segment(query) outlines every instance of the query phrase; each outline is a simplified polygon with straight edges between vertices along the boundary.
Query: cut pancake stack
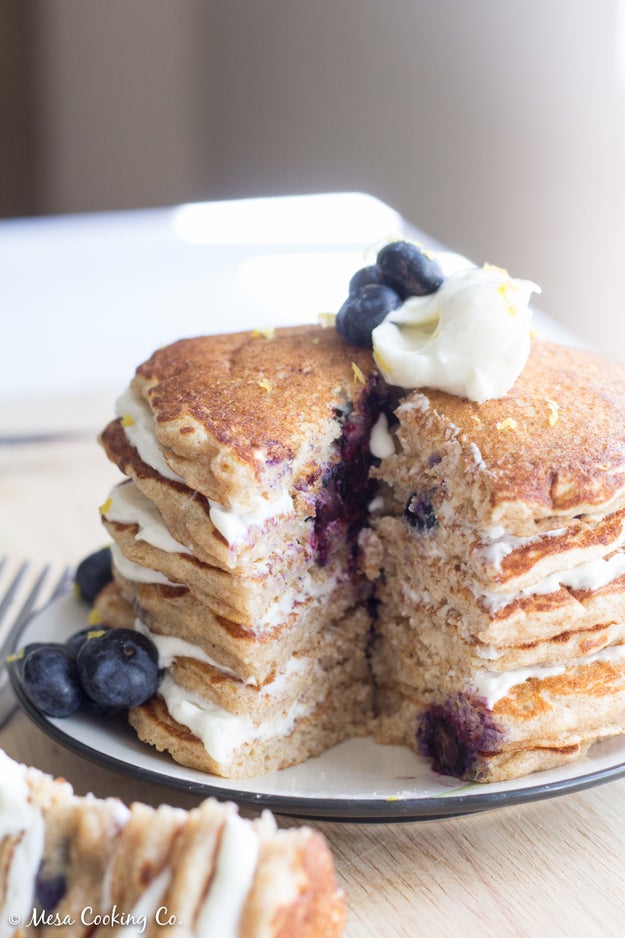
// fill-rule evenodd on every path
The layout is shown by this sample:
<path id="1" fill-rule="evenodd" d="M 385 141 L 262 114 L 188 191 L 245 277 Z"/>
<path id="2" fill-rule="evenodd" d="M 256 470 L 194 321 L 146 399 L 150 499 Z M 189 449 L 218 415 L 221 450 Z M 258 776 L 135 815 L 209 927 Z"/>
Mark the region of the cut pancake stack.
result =
<path id="1" fill-rule="evenodd" d="M 376 734 L 382 742 L 403 742 L 431 757 L 437 770 L 467 779 L 494 781 L 565 763 L 584 753 L 592 741 L 625 731 L 625 528 L 625 377 L 622 369 L 594 355 L 535 341 L 526 367 L 507 397 L 478 404 L 442 392 L 425 390 L 407 393 L 396 410 L 397 453 L 384 460 L 379 470 L 386 506 L 361 538 L 365 567 L 376 583 L 377 633 L 372 659 L 380 716 Z"/>
<path id="2" fill-rule="evenodd" d="M 21 938 L 33 933 L 66 936 L 146 935 L 169 934 L 185 938 L 213 935 L 222 938 L 291 935 L 295 938 L 333 938 L 342 933 L 345 919 L 343 892 L 336 886 L 331 855 L 321 835 L 307 828 L 279 831 L 268 811 L 254 822 L 240 818 L 234 805 L 208 800 L 189 812 L 164 805 L 155 809 L 139 802 L 127 808 L 120 800 L 75 796 L 69 785 L 12 761 L 0 749 L 0 801 L 5 809 L 0 818 L 0 935 Z"/>
<path id="3" fill-rule="evenodd" d="M 184 340 L 158 352 L 140 368 L 101 440 L 107 453 L 129 479 L 115 489 L 101 511 L 113 541 L 114 583 L 97 601 L 105 623 L 133 626 L 155 639 L 165 671 L 159 694 L 129 714 L 140 737 L 188 766 L 227 776 L 251 776 L 303 761 L 345 738 L 371 731 L 384 743 L 404 743 L 429 756 L 439 772 L 492 782 L 575 760 L 596 740 L 625 731 L 625 376 L 622 368 L 590 353 L 535 341 L 527 365 L 507 396 L 479 404 L 428 388 L 407 393 L 378 384 L 370 351 L 345 345 L 334 330 L 310 326 L 279 330 L 270 338 L 251 333 Z"/>
<path id="4" fill-rule="evenodd" d="M 300 327 L 266 335 L 250 333 L 183 340 L 161 350 L 139 369 L 101 441 L 110 459 L 128 476 L 102 507 L 104 522 L 113 539 L 114 585 L 97 602 L 105 623 L 134 626 L 155 640 L 165 671 L 159 696 L 130 712 L 130 719 L 140 737 L 187 765 L 226 776 L 253 775 L 299 762 L 346 737 L 366 732 L 372 699 L 366 657 L 369 618 L 366 601 L 371 587 L 356 570 L 356 542 L 372 492 L 368 438 L 379 407 L 371 353 L 345 346 L 332 328 Z"/>

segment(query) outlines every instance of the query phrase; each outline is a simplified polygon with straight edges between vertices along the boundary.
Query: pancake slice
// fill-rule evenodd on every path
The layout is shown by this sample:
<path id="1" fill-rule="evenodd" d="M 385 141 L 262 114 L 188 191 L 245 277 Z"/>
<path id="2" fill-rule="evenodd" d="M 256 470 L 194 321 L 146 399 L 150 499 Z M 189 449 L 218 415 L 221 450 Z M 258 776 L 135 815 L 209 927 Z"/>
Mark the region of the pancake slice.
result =
<path id="1" fill-rule="evenodd" d="M 428 388 L 406 395 L 396 410 L 396 449 L 374 473 L 384 482 L 386 508 L 361 535 L 364 569 L 377 588 L 377 636 L 372 655 L 378 717 L 376 739 L 403 743 L 430 757 L 438 771 L 477 781 L 497 781 L 571 761 L 584 753 L 592 742 L 625 731 L 625 572 L 623 491 L 625 444 L 618 414 L 625 401 L 623 371 L 586 352 L 535 342 L 526 368 L 506 397 L 478 405 Z"/>
<path id="2" fill-rule="evenodd" d="M 234 805 L 209 799 L 189 812 L 162 804 L 157 809 L 136 802 L 127 809 L 119 800 L 75 796 L 69 785 L 14 762 L 0 750 L 3 805 L 9 797 L 13 803 L 12 834 L 0 832 L 0 920 L 5 923 L 10 913 L 21 912 L 24 925 L 3 927 L 3 934 L 22 938 L 31 933 L 104 936 L 123 933 L 155 936 L 167 932 L 183 938 L 208 935 L 244 935 L 253 938 L 277 938 L 287 932 L 295 938 L 339 938 L 345 923 L 344 896 L 336 883 L 331 855 L 323 836 L 307 828 L 279 831 L 268 811 L 254 821 L 241 819 Z M 27 851 L 16 849 L 16 841 L 28 847 Z"/>
<path id="3" fill-rule="evenodd" d="M 270 340 L 246 334 L 185 340 L 157 352 L 140 369 L 118 405 L 119 418 L 107 426 L 100 439 L 107 454 L 129 478 L 113 490 L 100 511 L 113 543 L 114 584 L 95 603 L 105 625 L 131 624 L 155 642 L 164 674 L 158 697 L 133 711 L 129 719 L 141 738 L 186 764 L 224 775 L 250 775 L 302 761 L 352 734 L 365 733 L 371 718 L 372 690 L 366 658 L 370 625 L 367 603 L 371 588 L 356 564 L 357 542 L 376 485 L 370 477 L 369 434 L 379 415 L 381 388 L 369 350 L 346 347 L 334 331 L 310 326 L 280 331 Z"/>

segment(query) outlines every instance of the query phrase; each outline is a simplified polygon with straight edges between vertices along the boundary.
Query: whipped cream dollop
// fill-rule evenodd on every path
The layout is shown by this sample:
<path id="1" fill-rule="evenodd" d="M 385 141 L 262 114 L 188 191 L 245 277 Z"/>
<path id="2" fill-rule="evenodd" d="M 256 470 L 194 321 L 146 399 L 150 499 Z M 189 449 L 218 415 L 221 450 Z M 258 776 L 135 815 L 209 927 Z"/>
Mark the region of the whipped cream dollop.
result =
<path id="1" fill-rule="evenodd" d="M 478 402 L 504 396 L 511 388 L 524 367 L 530 352 L 530 295 L 542 292 L 534 282 L 510 278 L 508 272 L 491 264 L 455 272 L 447 276 L 437 291 L 425 296 L 411 296 L 372 331 L 374 357 L 383 376 L 388 383 L 408 389 L 420 387 L 436 388 Z"/>

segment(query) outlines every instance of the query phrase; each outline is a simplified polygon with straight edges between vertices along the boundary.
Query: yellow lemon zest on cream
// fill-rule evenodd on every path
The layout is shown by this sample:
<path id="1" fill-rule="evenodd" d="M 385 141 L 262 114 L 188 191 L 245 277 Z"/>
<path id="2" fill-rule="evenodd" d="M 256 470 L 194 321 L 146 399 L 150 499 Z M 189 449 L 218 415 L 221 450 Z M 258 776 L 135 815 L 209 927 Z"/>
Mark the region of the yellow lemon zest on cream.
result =
<path id="1" fill-rule="evenodd" d="M 108 514 L 112 507 L 113 503 L 112 498 L 108 498 L 99 508 L 99 513 L 104 516 Z"/>
<path id="2" fill-rule="evenodd" d="M 515 430 L 518 426 L 517 422 L 514 418 L 508 417 L 503 420 L 496 425 L 497 430 Z"/>
<path id="3" fill-rule="evenodd" d="M 135 421 L 133 417 L 129 414 L 124 414 L 121 419 L 121 423 L 122 427 L 130 427 L 135 425 Z"/>
<path id="4" fill-rule="evenodd" d="M 354 376 L 356 380 L 360 383 L 364 385 L 365 383 L 365 378 L 363 372 L 355 362 L 352 362 L 351 365 Z"/>
<path id="5" fill-rule="evenodd" d="M 381 371 L 386 372 L 390 372 L 391 368 L 390 363 L 384 358 L 379 349 L 374 349 L 374 358 Z"/>
<path id="6" fill-rule="evenodd" d="M 252 332 L 252 337 L 257 338 L 263 337 L 269 340 L 273 339 L 275 335 L 275 328 L 272 326 L 268 326 L 258 329 L 254 329 Z"/>
<path id="7" fill-rule="evenodd" d="M 547 402 L 550 412 L 548 420 L 550 426 L 554 426 L 557 422 L 559 418 L 559 409 L 558 405 L 555 401 L 547 399 Z"/>
<path id="8" fill-rule="evenodd" d="M 20 660 L 24 657 L 25 651 L 23 647 L 16 652 L 9 655 L 5 657 L 5 662 L 10 663 Z"/>
<path id="9" fill-rule="evenodd" d="M 87 639 L 99 638 L 100 637 L 107 633 L 104 629 L 95 629 L 93 630 L 89 630 L 87 634 Z"/>
<path id="10" fill-rule="evenodd" d="M 510 277 L 508 270 L 500 266 L 492 264 L 487 262 L 488 263 L 484 263 L 482 269 L 487 272 L 498 273 L 508 278 Z"/>
<path id="11" fill-rule="evenodd" d="M 102 624 L 102 620 L 100 614 L 96 608 L 92 608 L 89 613 L 87 621 L 88 626 L 95 625 L 93 626 Z"/>
<path id="12" fill-rule="evenodd" d="M 270 392 L 274 389 L 271 383 L 268 379 L 264 378 L 258 382 L 258 386 L 264 389 L 268 392 Z"/>
<path id="13" fill-rule="evenodd" d="M 508 315 L 512 317 L 516 316 L 518 311 L 510 299 L 509 292 L 510 282 L 503 282 L 498 288 L 498 292 L 502 297 L 507 306 Z"/>
<path id="14" fill-rule="evenodd" d="M 320 312 L 318 315 L 318 323 L 324 328 L 334 327 L 337 313 L 324 312 Z"/>

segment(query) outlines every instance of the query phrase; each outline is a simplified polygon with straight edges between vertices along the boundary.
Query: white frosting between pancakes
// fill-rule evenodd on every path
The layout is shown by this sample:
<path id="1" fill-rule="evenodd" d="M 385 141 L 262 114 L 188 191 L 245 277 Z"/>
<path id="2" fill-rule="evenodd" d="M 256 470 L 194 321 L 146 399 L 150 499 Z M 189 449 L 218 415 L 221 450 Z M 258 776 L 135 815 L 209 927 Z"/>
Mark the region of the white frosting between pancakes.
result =
<path id="1" fill-rule="evenodd" d="M 169 532 L 160 513 L 152 501 L 145 496 L 131 480 L 115 486 L 111 491 L 103 513 L 107 520 L 128 525 L 136 525 L 139 529 L 134 539 L 144 541 L 159 549 L 169 553 L 183 553 L 189 555 L 193 553 L 190 549 L 173 538 Z"/>
<path id="2" fill-rule="evenodd" d="M 486 671 L 477 676 L 474 682 L 474 688 L 478 695 L 485 698 L 489 708 L 492 709 L 496 702 L 506 696 L 513 687 L 522 683 L 531 678 L 542 680 L 554 676 L 558 676 L 574 668 L 589 665 L 598 662 L 618 662 L 625 659 L 625 644 L 606 647 L 591 655 L 569 661 L 562 665 L 521 668 L 499 673 Z"/>
<path id="3" fill-rule="evenodd" d="M 13 848 L 9 867 L 6 871 L 6 880 L 2 888 L 3 900 L 0 917 L 0 938 L 11 938 L 16 928 L 8 922 L 7 916 L 11 914 L 23 922 L 28 921 L 33 909 L 33 898 L 35 878 L 42 858 L 44 846 L 44 822 L 41 810 L 30 802 L 28 785 L 25 775 L 25 767 L 14 762 L 0 749 L 0 845 L 6 837 L 19 837 Z"/>
<path id="4" fill-rule="evenodd" d="M 285 716 L 263 721 L 258 726 L 252 719 L 235 715 L 214 704 L 203 700 L 198 696 L 178 685 L 167 671 L 163 677 L 159 690 L 171 715 L 175 720 L 188 728 L 203 744 L 210 757 L 224 766 L 231 760 L 236 749 L 249 742 L 281 737 L 288 734 L 293 728 L 297 720 L 308 713 L 311 708 L 296 701 Z"/>
<path id="5" fill-rule="evenodd" d="M 185 480 L 170 467 L 156 438 L 154 416 L 148 404 L 129 387 L 116 403 L 116 414 L 125 419 L 123 426 L 127 439 L 136 450 L 144 463 L 166 478 L 186 485 Z M 231 546 L 247 539 L 251 528 L 264 526 L 267 522 L 291 513 L 293 509 L 293 501 L 289 491 L 282 491 L 276 499 L 270 500 L 259 497 L 252 511 L 226 507 L 213 500 L 206 498 L 209 508 L 209 515 L 214 526 Z"/>
<path id="6" fill-rule="evenodd" d="M 219 850 L 214 873 L 208 893 L 198 913 L 196 927 L 196 934 L 223 938 L 238 938 L 240 920 L 247 896 L 252 885 L 256 869 L 260 845 L 258 834 L 251 825 L 232 812 L 227 818 L 221 835 Z"/>

